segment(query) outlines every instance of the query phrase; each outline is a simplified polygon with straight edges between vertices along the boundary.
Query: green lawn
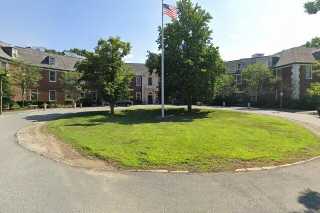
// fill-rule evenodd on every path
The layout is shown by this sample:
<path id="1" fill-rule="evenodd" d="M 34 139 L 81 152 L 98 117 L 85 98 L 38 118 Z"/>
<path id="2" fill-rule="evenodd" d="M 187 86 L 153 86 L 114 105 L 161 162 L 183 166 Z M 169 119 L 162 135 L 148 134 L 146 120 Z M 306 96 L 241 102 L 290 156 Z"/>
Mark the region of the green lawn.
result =
<path id="1" fill-rule="evenodd" d="M 83 153 L 107 160 L 122 168 L 161 169 L 199 171 L 224 171 L 237 168 L 277 164 L 291 162 L 315 156 L 320 154 L 320 139 L 304 128 L 296 124 L 280 118 L 220 110 L 199 110 L 189 114 L 182 109 L 170 109 L 168 113 L 170 117 L 163 121 L 159 118 L 160 111 L 155 109 L 143 110 L 128 110 L 119 112 L 113 117 L 106 112 L 99 112 L 80 114 L 49 122 L 48 131 L 54 134 L 67 143 L 71 144 Z"/>

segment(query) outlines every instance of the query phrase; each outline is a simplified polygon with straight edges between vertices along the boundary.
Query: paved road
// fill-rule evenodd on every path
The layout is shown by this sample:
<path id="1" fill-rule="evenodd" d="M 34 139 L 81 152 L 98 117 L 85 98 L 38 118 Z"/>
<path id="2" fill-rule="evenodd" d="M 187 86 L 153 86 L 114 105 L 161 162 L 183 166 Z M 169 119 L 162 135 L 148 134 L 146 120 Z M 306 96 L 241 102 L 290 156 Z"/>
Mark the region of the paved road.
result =
<path id="1" fill-rule="evenodd" d="M 199 213 L 228 212 L 236 213 L 241 212 L 265 213 L 276 212 L 317 212 L 320 208 L 320 160 L 301 165 L 267 171 L 246 173 L 192 174 L 133 173 L 127 172 L 97 174 L 80 169 L 73 168 L 51 161 L 26 150 L 17 145 L 14 135 L 17 130 L 36 120 L 44 120 L 51 116 L 55 116 L 60 113 L 65 113 L 73 110 L 52 110 L 45 113 L 50 115 L 41 115 L 45 112 L 36 112 L 6 113 L 0 120 L 0 213 L 102 213 L 123 212 L 127 213 L 142 212 L 172 213 L 182 212 Z M 312 120 L 317 118 L 305 117 Z M 301 117 L 300 113 L 297 117 Z"/>

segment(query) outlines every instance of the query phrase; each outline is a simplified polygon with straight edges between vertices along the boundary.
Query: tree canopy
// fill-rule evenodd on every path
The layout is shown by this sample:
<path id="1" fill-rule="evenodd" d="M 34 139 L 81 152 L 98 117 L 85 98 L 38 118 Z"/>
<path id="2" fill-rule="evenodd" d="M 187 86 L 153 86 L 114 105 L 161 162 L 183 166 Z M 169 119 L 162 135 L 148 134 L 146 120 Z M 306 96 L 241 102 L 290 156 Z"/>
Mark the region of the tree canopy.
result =
<path id="1" fill-rule="evenodd" d="M 306 3 L 305 4 L 304 6 L 307 13 L 311 14 L 315 14 L 319 12 L 320 10 L 320 0 L 312 0 L 314 1 L 310 1 Z"/>
<path id="2" fill-rule="evenodd" d="M 212 32 L 210 29 L 209 24 L 212 19 L 211 15 L 203 9 L 197 4 L 193 4 L 191 0 L 181 0 L 177 2 L 178 19 L 166 25 L 163 29 L 159 28 L 159 36 L 157 42 L 161 50 L 161 33 L 164 29 L 165 70 L 165 88 L 167 98 L 181 100 L 187 103 L 188 107 L 188 111 L 191 111 L 193 102 L 196 101 L 208 100 L 213 98 L 213 91 L 215 78 L 220 74 L 224 72 L 224 64 L 220 56 L 218 48 L 213 44 L 211 36 Z M 158 54 L 150 54 L 146 64 L 151 69 L 159 69 L 160 65 L 160 60 Z"/>
<path id="3" fill-rule="evenodd" d="M 0 66 L 0 79 L 2 82 L 2 90 L 1 92 L 0 90 L 0 95 L 4 96 L 3 97 L 3 102 L 4 100 L 3 104 L 6 104 L 10 99 L 10 84 L 9 79 L 8 72 L 5 68 Z M 2 95 L 1 93 L 2 92 Z"/>
<path id="4" fill-rule="evenodd" d="M 23 105 L 28 91 L 29 93 L 31 89 L 35 89 L 38 85 L 42 77 L 40 71 L 40 69 L 36 66 L 28 64 L 23 63 L 25 62 L 19 61 L 15 61 L 11 64 L 10 69 L 10 73 L 11 81 L 12 81 L 14 85 L 19 86 L 23 103 Z"/>
<path id="5" fill-rule="evenodd" d="M 81 96 L 82 89 L 81 87 L 80 80 L 81 76 L 79 72 L 64 72 L 62 76 L 62 79 L 64 91 L 66 95 L 66 99 L 72 101 L 73 104 L 75 104 L 80 100 Z"/>
<path id="6" fill-rule="evenodd" d="M 320 48 L 320 37 L 316 37 L 314 38 L 310 41 L 307 42 L 305 46 L 309 48 Z"/>
<path id="7" fill-rule="evenodd" d="M 96 48 L 94 52 L 86 52 L 86 59 L 81 62 L 76 66 L 78 71 L 82 73 L 81 81 L 83 81 L 88 89 L 95 90 L 97 91 L 99 96 L 105 100 L 109 102 L 111 110 L 111 114 L 114 114 L 114 109 L 116 101 L 130 97 L 129 96 L 129 86 L 131 79 L 133 75 L 132 72 L 127 65 L 123 62 L 124 57 L 129 54 L 131 48 L 129 43 L 122 41 L 117 37 L 110 37 L 108 40 L 100 39 Z"/>
<path id="8" fill-rule="evenodd" d="M 215 83 L 214 91 L 215 97 L 219 97 L 223 99 L 223 101 L 226 97 L 230 97 L 231 96 L 238 91 L 238 90 L 234 76 L 230 74 L 222 74 L 224 75 L 220 75 L 215 82 Z"/>
<path id="9" fill-rule="evenodd" d="M 264 64 L 258 63 L 254 64 L 252 64 L 247 66 L 243 71 L 242 74 L 242 78 L 244 82 L 246 91 L 250 96 L 254 96 L 256 100 L 257 104 L 259 102 L 259 98 L 264 94 L 262 94 L 270 89 L 272 84 L 275 83 L 273 74 L 271 70 Z"/>

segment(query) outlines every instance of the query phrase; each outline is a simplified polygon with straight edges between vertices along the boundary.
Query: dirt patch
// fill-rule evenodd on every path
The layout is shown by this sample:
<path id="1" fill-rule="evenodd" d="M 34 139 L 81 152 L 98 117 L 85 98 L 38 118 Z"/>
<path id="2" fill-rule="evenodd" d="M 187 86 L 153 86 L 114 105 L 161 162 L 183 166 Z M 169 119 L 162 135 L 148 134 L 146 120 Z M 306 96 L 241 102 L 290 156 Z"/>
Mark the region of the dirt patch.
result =
<path id="1" fill-rule="evenodd" d="M 79 153 L 70 145 L 62 142 L 52 135 L 47 133 L 45 123 L 37 123 L 19 130 L 17 134 L 18 143 L 29 150 L 37 153 L 47 158 L 54 160 L 58 162 L 62 162 L 70 166 L 84 168 L 99 171 L 112 171 L 117 169 L 110 165 L 105 161 L 97 159 L 92 158 L 87 156 L 84 156 Z"/>

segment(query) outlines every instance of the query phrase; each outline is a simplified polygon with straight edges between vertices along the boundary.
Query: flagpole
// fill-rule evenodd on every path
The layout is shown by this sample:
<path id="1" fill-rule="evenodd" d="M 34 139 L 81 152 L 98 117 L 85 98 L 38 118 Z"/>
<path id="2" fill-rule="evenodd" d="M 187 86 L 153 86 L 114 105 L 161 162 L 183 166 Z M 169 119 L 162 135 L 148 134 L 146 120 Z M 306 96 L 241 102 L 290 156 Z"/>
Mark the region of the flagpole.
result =
<path id="1" fill-rule="evenodd" d="M 162 49 L 161 66 L 161 110 L 162 118 L 166 117 L 165 116 L 165 112 L 164 99 L 164 23 L 163 4 L 164 4 L 163 0 L 162 1 L 162 39 L 161 44 Z"/>

